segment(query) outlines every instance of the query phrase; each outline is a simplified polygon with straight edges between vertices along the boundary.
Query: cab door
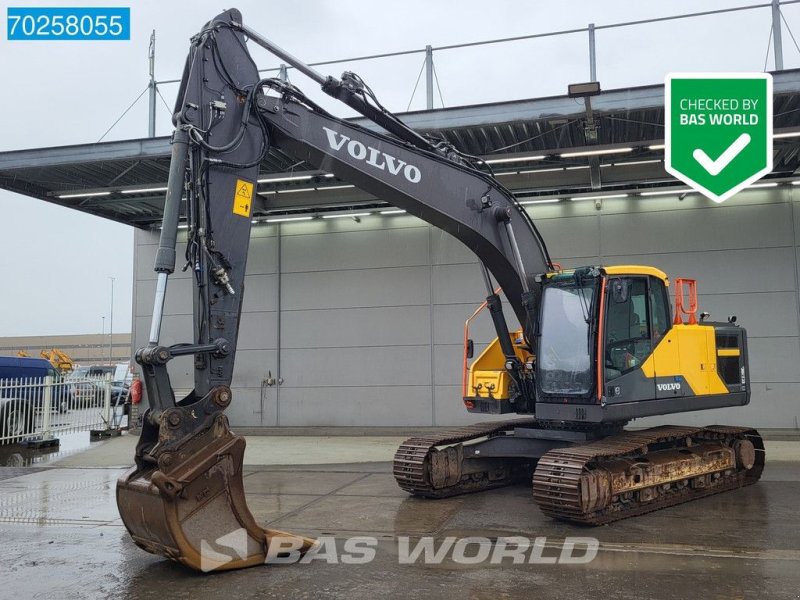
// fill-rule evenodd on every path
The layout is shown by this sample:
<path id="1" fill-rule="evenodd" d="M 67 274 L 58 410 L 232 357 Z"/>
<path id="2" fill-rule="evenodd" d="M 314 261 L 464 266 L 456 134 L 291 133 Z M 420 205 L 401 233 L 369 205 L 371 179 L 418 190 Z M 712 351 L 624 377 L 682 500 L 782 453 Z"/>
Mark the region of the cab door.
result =
<path id="1" fill-rule="evenodd" d="M 641 366 L 651 355 L 653 347 L 653 322 L 650 307 L 650 278 L 646 276 L 613 276 L 608 279 L 607 287 L 604 332 L 604 373 L 606 401 L 610 403 L 646 400 L 655 398 L 655 380 L 644 375 Z"/>

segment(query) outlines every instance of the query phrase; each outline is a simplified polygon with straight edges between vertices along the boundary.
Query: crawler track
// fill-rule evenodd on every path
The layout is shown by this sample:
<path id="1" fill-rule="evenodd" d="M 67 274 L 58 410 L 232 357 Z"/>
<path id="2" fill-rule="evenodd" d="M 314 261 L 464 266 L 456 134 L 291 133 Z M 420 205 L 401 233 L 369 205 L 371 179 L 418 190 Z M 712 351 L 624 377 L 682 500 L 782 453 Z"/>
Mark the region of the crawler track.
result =
<path id="1" fill-rule="evenodd" d="M 759 479 L 764 467 L 764 448 L 762 439 L 755 429 L 721 426 L 698 428 L 666 426 L 638 432 L 624 432 L 599 441 L 550 451 L 539 460 L 533 479 L 533 496 L 543 513 L 558 519 L 593 525 L 599 525 L 642 514 L 754 483 Z M 650 458 L 659 451 L 679 451 L 697 444 L 718 445 L 721 449 L 732 448 L 743 440 L 750 442 L 755 451 L 752 466 L 748 469 L 740 465 L 710 474 L 679 479 L 664 479 L 655 485 L 620 494 L 610 493 L 606 503 L 587 500 L 591 479 L 594 473 L 601 473 L 613 463 L 627 462 L 631 465 L 642 465 L 646 471 Z"/>
<path id="2" fill-rule="evenodd" d="M 531 471 L 533 463 L 524 461 L 504 461 L 506 465 L 482 472 L 461 473 L 462 454 L 452 446 L 482 438 L 503 435 L 517 427 L 528 427 L 536 425 L 536 419 L 518 419 L 513 421 L 484 423 L 450 429 L 408 439 L 397 450 L 394 457 L 393 472 L 399 486 L 404 490 L 414 495 L 431 498 L 442 498 L 504 486 L 518 481 Z M 451 446 L 450 448 L 436 449 L 440 446 Z"/>
<path id="3" fill-rule="evenodd" d="M 764 468 L 764 441 L 755 429 L 714 425 L 704 428 L 666 426 L 640 431 L 615 433 L 596 441 L 580 443 L 547 452 L 537 463 L 532 459 L 500 459 L 464 460 L 464 446 L 493 436 L 508 435 L 517 427 L 553 428 L 554 424 L 539 422 L 532 418 L 496 423 L 484 423 L 441 431 L 407 439 L 395 453 L 393 471 L 399 486 L 413 495 L 430 498 L 443 498 L 500 487 L 524 480 L 533 470 L 533 496 L 542 511 L 553 518 L 590 525 L 600 525 L 756 483 Z M 742 443 L 749 451 L 744 462 L 738 448 Z M 639 484 L 635 473 L 641 473 L 644 481 Z"/>

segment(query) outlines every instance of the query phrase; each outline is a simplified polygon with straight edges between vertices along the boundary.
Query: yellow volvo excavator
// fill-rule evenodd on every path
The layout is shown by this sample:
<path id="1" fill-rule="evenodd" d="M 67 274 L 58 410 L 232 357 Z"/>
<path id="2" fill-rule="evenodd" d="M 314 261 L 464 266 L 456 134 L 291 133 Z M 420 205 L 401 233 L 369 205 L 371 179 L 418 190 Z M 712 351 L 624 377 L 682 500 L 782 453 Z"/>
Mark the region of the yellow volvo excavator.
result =
<path id="1" fill-rule="evenodd" d="M 416 133 L 380 105 L 373 92 L 357 75 L 347 72 L 339 79 L 322 75 L 246 26 L 238 10 L 228 10 L 207 23 L 192 40 L 175 107 L 172 154 L 160 241 L 155 263 L 158 278 L 149 344 L 137 351 L 149 404 L 135 458 L 136 463 L 117 483 L 117 501 L 125 525 L 138 546 L 198 569 L 232 569 L 264 563 L 277 532 L 259 527 L 246 506 L 242 483 L 243 439 L 231 432 L 223 410 L 232 402 L 231 382 L 240 317 L 248 244 L 259 167 L 272 147 L 351 183 L 456 237 L 478 256 L 497 338 L 477 356 L 465 331 L 463 403 L 469 411 L 481 414 L 520 414 L 523 418 L 457 428 L 407 440 L 396 452 L 393 470 L 399 485 L 413 495 L 436 498 L 483 490 L 522 480 L 532 481 L 534 502 L 548 515 L 571 522 L 601 524 L 757 482 L 764 465 L 764 446 L 756 430 L 739 427 L 664 427 L 628 432 L 623 426 L 638 417 L 748 404 L 750 396 L 746 331 L 733 322 L 713 323 L 698 317 L 695 281 L 675 280 L 675 308 L 671 309 L 667 275 L 648 266 L 590 266 L 566 271 L 553 264 L 534 222 L 484 162 L 443 141 Z M 168 277 L 175 269 L 177 230 L 182 210 L 188 224 L 185 263 L 194 275 L 194 342 L 165 347 L 158 342 Z M 372 131 L 329 114 L 287 81 L 260 78 L 246 46 L 248 41 L 262 46 L 321 85 L 323 90 L 374 122 L 383 132 Z M 176 401 L 166 367 L 173 357 L 194 356 L 195 389 Z M 221 555 L 213 543 L 244 531 L 236 556 Z M 502 309 L 501 290 L 521 327 L 511 332 Z M 298 549 L 310 549 L 314 540 L 296 537 Z"/>

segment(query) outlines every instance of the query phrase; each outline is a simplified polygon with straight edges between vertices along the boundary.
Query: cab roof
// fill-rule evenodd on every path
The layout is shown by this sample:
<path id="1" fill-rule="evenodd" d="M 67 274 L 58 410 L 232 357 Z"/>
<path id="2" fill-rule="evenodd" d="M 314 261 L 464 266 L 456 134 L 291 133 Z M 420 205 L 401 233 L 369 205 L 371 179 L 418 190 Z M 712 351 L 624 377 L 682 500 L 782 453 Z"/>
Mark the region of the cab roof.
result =
<path id="1" fill-rule="evenodd" d="M 669 280 L 667 275 L 661 270 L 655 267 L 644 265 L 615 265 L 598 267 L 605 275 L 630 275 L 653 276 L 663 281 L 666 286 L 669 286 Z M 565 269 L 546 274 L 548 278 L 558 278 L 561 276 L 571 276 L 578 269 Z"/>

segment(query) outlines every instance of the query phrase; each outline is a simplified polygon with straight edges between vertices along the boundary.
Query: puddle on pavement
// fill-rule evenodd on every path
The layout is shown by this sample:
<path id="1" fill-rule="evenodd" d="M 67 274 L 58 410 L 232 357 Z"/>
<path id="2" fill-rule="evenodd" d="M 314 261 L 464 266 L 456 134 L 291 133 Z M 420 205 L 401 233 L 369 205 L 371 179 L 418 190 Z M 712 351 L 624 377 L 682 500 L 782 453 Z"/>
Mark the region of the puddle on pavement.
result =
<path id="1" fill-rule="evenodd" d="M 92 441 L 88 431 L 59 435 L 60 446 L 52 448 L 30 449 L 18 444 L 0 445 L 0 466 L 15 467 L 43 466 L 49 463 L 83 451 L 106 442 L 107 440 Z"/>

